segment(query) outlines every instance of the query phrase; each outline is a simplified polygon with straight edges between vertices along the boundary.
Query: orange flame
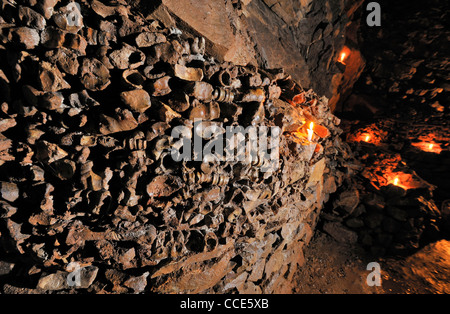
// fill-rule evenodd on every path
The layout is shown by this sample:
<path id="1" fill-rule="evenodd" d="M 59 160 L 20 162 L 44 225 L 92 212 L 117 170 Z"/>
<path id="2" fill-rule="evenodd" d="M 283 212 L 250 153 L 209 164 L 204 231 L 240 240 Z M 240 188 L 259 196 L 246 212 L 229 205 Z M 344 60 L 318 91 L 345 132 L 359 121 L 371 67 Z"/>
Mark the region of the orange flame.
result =
<path id="1" fill-rule="evenodd" d="M 370 138 L 370 135 L 366 135 L 365 140 L 367 142 L 369 142 Z"/>
<path id="2" fill-rule="evenodd" d="M 442 149 L 438 143 L 431 143 L 427 141 L 423 141 L 425 142 L 412 143 L 412 147 L 413 146 L 423 151 L 433 153 L 440 154 L 442 150 Z"/>
<path id="3" fill-rule="evenodd" d="M 393 182 L 394 185 L 397 186 L 399 185 L 399 179 L 400 178 L 396 177 Z"/>
<path id="4" fill-rule="evenodd" d="M 350 53 L 350 49 L 348 47 L 344 46 L 339 55 L 338 62 L 344 64 L 345 66 L 345 60 L 349 57 Z"/>

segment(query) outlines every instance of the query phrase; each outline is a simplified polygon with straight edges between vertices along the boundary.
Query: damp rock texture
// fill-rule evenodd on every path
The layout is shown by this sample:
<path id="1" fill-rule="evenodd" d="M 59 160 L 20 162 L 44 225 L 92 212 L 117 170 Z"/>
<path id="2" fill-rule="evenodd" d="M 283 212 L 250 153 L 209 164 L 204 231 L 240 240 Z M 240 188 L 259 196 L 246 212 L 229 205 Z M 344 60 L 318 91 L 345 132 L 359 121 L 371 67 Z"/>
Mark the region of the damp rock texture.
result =
<path id="1" fill-rule="evenodd" d="M 358 50 L 359 41 L 358 32 L 366 14 L 364 1 L 314 0 L 287 0 L 283 1 L 267 0 L 236 0 L 230 1 L 220 0 L 216 1 L 200 0 L 162 0 L 157 4 L 149 5 L 142 1 L 137 1 L 133 3 L 146 15 L 163 19 L 166 24 L 176 28 L 189 30 L 206 38 L 206 51 L 218 59 L 240 65 L 252 64 L 268 68 L 283 68 L 305 89 L 314 89 L 318 94 L 328 96 L 330 106 L 334 109 L 344 100 L 364 68 L 365 61 Z M 337 61 L 345 45 L 350 49 L 349 60 L 344 64 Z"/>
<path id="2" fill-rule="evenodd" d="M 105 3 L 96 0 L 88 2 L 48 1 L 3 2 L 1 13 L 0 55 L 3 60 L 0 67 L 0 221 L 1 259 L 16 261 L 13 268 L 5 267 L 4 292 L 14 291 L 13 286 L 19 281 L 33 292 L 68 290 L 75 293 L 79 290 L 95 293 L 279 293 L 292 291 L 291 278 L 303 261 L 302 249 L 309 241 L 324 203 L 353 169 L 346 161 L 351 152 L 340 138 L 339 119 L 332 115 L 325 97 L 320 97 L 312 90 L 305 90 L 283 70 L 269 70 L 217 60 L 205 52 L 206 39 L 168 27 L 160 20 L 143 16 L 123 1 Z M 172 153 L 181 149 L 180 134 L 195 134 L 206 144 L 217 138 L 230 126 L 274 128 L 264 134 L 273 159 L 246 151 L 243 160 L 208 154 L 199 155 L 195 148 L 187 158 L 175 159 Z M 225 147 L 238 149 L 246 147 L 245 136 L 230 142 L 222 137 Z M 311 139 L 306 138 L 313 122 Z M 350 209 L 355 205 L 342 200 Z M 195 123 L 197 118 L 205 122 L 200 125 Z M 209 151 L 217 153 L 219 145 Z M 188 143 L 182 150 L 190 151 Z"/>

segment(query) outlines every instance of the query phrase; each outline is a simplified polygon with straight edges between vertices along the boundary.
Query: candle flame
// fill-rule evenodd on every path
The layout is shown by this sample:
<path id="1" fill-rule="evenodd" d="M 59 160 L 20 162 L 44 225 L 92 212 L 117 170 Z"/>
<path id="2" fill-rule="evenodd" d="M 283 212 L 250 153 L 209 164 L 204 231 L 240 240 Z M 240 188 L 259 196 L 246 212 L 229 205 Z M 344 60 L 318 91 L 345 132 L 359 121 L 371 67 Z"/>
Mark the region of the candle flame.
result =
<path id="1" fill-rule="evenodd" d="M 442 150 L 439 143 L 435 143 L 428 141 L 424 141 L 422 142 L 412 143 L 412 147 L 413 146 L 423 151 L 433 153 L 440 154 Z"/>
<path id="2" fill-rule="evenodd" d="M 351 53 L 351 50 L 346 46 L 344 46 L 340 52 L 338 58 L 338 62 L 345 65 L 346 63 L 345 64 L 346 59 L 348 59 Z"/>
<path id="3" fill-rule="evenodd" d="M 367 142 L 369 142 L 370 138 L 370 136 L 368 135 L 366 135 L 365 140 Z"/>
<path id="4" fill-rule="evenodd" d="M 393 182 L 394 185 L 397 186 L 398 186 L 399 182 L 399 178 L 397 177 L 396 177 Z"/>
<path id="5" fill-rule="evenodd" d="M 312 121 L 309 125 L 309 129 L 312 130 L 313 130 L 314 126 L 314 124 Z"/>

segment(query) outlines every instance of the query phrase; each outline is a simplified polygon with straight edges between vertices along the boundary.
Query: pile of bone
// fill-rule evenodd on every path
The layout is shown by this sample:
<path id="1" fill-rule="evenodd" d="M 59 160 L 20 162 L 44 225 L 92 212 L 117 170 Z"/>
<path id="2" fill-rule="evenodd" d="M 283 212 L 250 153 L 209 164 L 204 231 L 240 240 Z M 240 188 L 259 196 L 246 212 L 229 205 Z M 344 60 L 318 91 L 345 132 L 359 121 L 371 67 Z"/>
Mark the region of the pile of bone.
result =
<path id="1" fill-rule="evenodd" d="M 309 240 L 323 204 L 351 170 L 344 164 L 351 151 L 339 138 L 338 120 L 330 113 L 326 100 L 309 91 L 304 91 L 282 71 L 265 71 L 252 66 L 237 66 L 212 59 L 205 54 L 205 40 L 168 28 L 156 20 L 146 20 L 121 1 L 105 4 L 96 0 L 88 2 L 15 0 L 2 2 L 0 32 L 0 52 L 2 60 L 0 71 L 0 228 L 3 292 L 13 292 L 17 281 L 33 290 L 87 289 L 93 293 L 156 292 L 219 292 L 268 293 L 289 289 L 289 282 L 302 261 L 302 248 Z M 174 128 L 181 125 L 192 131 L 195 119 L 201 119 L 223 131 L 227 126 L 279 126 L 282 135 L 279 141 L 279 166 L 263 172 L 264 162 L 258 158 L 245 162 L 237 160 L 173 160 L 170 150 L 177 142 L 171 135 Z M 311 120 L 324 131 L 309 144 L 292 135 Z"/>

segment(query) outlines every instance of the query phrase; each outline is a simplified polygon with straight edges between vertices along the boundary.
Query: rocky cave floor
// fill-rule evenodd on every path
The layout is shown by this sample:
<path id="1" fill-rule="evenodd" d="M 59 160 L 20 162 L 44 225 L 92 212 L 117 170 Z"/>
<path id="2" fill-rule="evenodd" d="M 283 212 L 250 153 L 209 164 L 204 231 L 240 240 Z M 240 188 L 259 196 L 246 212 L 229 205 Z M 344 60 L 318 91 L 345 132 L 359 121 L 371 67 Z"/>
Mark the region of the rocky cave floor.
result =
<path id="1" fill-rule="evenodd" d="M 375 207 L 382 211 L 393 213 L 389 208 L 393 198 L 403 197 L 410 200 L 418 196 L 408 190 L 405 195 L 394 195 L 399 191 L 377 198 L 383 194 L 374 187 L 381 179 L 397 173 L 400 168 L 432 185 L 432 192 L 426 197 L 438 215 L 429 220 L 431 228 L 426 227 L 416 236 L 417 242 L 410 246 L 394 245 L 395 250 L 386 249 L 404 230 L 405 224 L 387 232 L 388 226 L 382 223 L 381 228 L 355 223 L 353 216 L 367 218 L 372 208 L 366 203 L 364 214 L 344 213 L 332 208 L 325 211 L 316 234 L 305 252 L 305 265 L 297 276 L 298 286 L 297 293 L 356 293 L 361 294 L 446 293 L 450 293 L 450 244 L 449 240 L 450 188 L 450 146 L 450 115 L 448 103 L 450 87 L 448 83 L 449 66 L 448 43 L 449 30 L 445 25 L 449 12 L 448 3 L 433 2 L 429 10 L 424 10 L 421 4 L 410 3 L 407 10 L 401 2 L 383 3 L 383 21 L 390 21 L 379 28 L 363 27 L 362 32 L 367 36 L 361 51 L 366 59 L 366 69 L 354 88 L 353 93 L 337 114 L 343 121 L 342 125 L 357 159 L 366 169 L 355 176 L 355 182 L 361 198 L 369 191 L 374 191 L 375 199 L 382 200 Z M 367 264 L 374 261 L 380 262 L 383 285 L 370 287 L 365 283 L 370 271 L 366 270 Z M 340 233 L 324 232 L 322 225 L 328 224 L 327 220 L 342 222 L 340 227 L 347 232 L 357 232 L 360 236 L 357 242 L 350 241 Z M 367 238 L 359 228 L 374 230 Z M 398 221 L 403 219 L 398 216 L 391 221 Z M 384 243 L 376 245 L 376 238 Z M 417 194 L 427 194 L 423 190 Z M 389 166 L 394 161 L 398 164 Z"/>
<path id="2" fill-rule="evenodd" d="M 305 250 L 305 264 L 295 277 L 297 289 L 293 293 L 302 294 L 426 294 L 449 293 L 450 285 L 450 246 L 448 241 L 443 240 L 429 246 L 407 258 L 392 257 L 384 258 L 375 258 L 369 254 L 358 244 L 349 245 L 337 241 L 327 234 L 318 230 L 309 245 Z M 375 261 L 380 264 L 381 276 L 381 286 L 367 286 L 366 281 L 371 271 L 366 270 L 367 264 Z M 415 273 L 410 273 L 413 268 Z"/>

